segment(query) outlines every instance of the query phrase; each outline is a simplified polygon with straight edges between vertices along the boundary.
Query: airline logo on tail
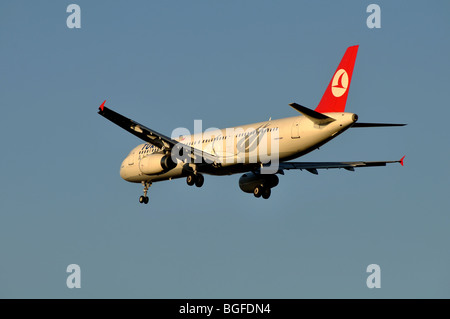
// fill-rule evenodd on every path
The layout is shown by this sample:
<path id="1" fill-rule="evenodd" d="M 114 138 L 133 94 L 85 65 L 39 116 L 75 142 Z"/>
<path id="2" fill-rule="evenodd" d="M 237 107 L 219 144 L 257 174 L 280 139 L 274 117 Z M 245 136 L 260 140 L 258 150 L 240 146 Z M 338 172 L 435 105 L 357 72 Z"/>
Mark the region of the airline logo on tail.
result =
<path id="1" fill-rule="evenodd" d="M 354 46 L 348 47 L 329 84 L 319 104 L 315 110 L 320 113 L 333 112 L 344 112 L 353 71 L 358 49 L 358 45 Z"/>
<path id="2" fill-rule="evenodd" d="M 331 89 L 332 93 L 335 97 L 339 97 L 343 95 L 346 91 L 348 87 L 348 83 L 349 81 L 347 72 L 343 69 L 339 69 L 335 74 L 332 81 L 332 85 Z"/>

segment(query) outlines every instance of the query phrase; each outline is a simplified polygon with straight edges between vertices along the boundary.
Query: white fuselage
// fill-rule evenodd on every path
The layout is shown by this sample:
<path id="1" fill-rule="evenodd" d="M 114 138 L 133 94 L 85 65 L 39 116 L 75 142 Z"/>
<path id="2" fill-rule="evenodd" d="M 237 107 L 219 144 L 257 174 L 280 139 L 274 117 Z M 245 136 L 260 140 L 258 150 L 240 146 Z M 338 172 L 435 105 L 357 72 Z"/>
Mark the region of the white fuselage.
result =
<path id="1" fill-rule="evenodd" d="M 203 173 L 214 175 L 227 175 L 249 171 L 259 167 L 269 159 L 281 162 L 299 157 L 319 147 L 349 128 L 357 119 L 356 114 L 343 112 L 341 113 L 323 113 L 336 120 L 326 125 L 317 125 L 305 116 L 292 117 L 251 124 L 204 133 L 183 136 L 175 139 L 183 144 L 203 151 L 220 158 L 222 164 L 215 166 L 210 165 Z M 142 159 L 153 154 L 164 153 L 164 151 L 150 144 L 146 143 L 139 145 L 133 149 L 121 164 L 120 175 L 124 180 L 132 182 L 153 182 L 183 177 L 187 175 L 186 165 L 193 166 L 195 171 L 195 164 L 187 164 L 179 160 L 175 168 L 153 175 L 143 174 L 139 164 Z"/>

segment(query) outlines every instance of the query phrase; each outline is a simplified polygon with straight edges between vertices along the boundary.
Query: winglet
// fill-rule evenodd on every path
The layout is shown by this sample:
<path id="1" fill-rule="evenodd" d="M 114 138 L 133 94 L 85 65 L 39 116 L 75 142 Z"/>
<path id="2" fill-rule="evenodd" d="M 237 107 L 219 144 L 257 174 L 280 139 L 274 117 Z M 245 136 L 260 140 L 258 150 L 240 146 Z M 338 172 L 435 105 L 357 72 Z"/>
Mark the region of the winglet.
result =
<path id="1" fill-rule="evenodd" d="M 404 160 L 405 156 L 404 156 L 399 160 L 401 161 L 399 161 L 402 166 L 404 166 Z"/>
<path id="2" fill-rule="evenodd" d="M 104 107 L 106 100 L 99 106 L 99 108 L 102 112 L 104 109 Z"/>

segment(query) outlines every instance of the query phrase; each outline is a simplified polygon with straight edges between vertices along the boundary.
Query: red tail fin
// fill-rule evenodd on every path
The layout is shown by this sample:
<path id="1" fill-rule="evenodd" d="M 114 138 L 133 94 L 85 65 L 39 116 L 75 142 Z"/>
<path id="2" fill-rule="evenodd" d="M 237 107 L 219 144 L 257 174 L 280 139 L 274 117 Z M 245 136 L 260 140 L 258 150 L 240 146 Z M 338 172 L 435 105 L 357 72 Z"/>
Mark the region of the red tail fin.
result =
<path id="1" fill-rule="evenodd" d="M 359 45 L 348 47 L 322 98 L 315 111 L 322 113 L 329 112 L 344 112 L 351 81 L 353 70 Z"/>

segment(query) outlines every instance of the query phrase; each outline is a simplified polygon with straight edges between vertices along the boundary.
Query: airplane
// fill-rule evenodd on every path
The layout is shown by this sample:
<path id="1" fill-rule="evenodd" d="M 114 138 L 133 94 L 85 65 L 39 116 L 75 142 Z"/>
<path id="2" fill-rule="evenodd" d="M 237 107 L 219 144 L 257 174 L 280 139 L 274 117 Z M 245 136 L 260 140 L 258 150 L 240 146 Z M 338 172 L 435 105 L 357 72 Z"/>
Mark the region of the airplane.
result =
<path id="1" fill-rule="evenodd" d="M 172 138 L 157 132 L 110 109 L 105 106 L 106 99 L 100 106 L 97 113 L 146 142 L 133 148 L 123 161 L 120 168 L 120 177 L 129 182 L 143 184 L 143 195 L 139 197 L 139 203 L 147 204 L 149 200 L 147 194 L 150 186 L 155 182 L 182 178 L 186 178 L 187 185 L 201 187 L 204 183 L 204 175 L 220 175 L 243 174 L 239 180 L 239 187 L 243 192 L 253 193 L 255 197 L 267 199 L 271 196 L 271 189 L 277 186 L 279 182 L 278 175 L 284 175 L 285 170 L 304 170 L 317 175 L 319 169 L 327 169 L 342 168 L 352 172 L 355 168 L 364 167 L 385 166 L 390 163 L 400 163 L 403 167 L 404 155 L 400 160 L 388 161 L 320 162 L 295 162 L 291 161 L 320 147 L 350 128 L 403 126 L 407 124 L 379 123 L 359 123 L 357 114 L 344 112 L 359 45 L 348 47 L 329 83 L 318 105 L 314 110 L 295 103 L 288 104 L 302 115 L 292 117 L 272 120 L 224 129 L 218 129 L 207 134 L 203 132 Z"/>

